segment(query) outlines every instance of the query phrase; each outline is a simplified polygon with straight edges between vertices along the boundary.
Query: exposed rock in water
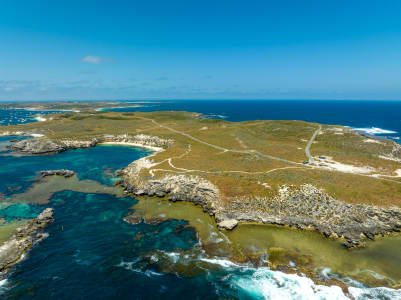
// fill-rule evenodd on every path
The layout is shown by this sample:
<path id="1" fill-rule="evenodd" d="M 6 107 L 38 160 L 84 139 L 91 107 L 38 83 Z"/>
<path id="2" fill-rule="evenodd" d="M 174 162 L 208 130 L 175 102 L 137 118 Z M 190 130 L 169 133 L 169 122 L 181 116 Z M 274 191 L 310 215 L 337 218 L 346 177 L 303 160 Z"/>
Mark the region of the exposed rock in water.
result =
<path id="1" fill-rule="evenodd" d="M 224 229 L 231 230 L 237 226 L 238 222 L 238 221 L 234 219 L 230 219 L 228 220 L 224 220 L 217 224 L 217 225 L 220 229 Z"/>
<path id="2" fill-rule="evenodd" d="M 11 238 L 0 246 L 0 272 L 2 272 L 19 261 L 24 253 L 25 253 L 31 248 L 48 236 L 44 231 L 46 226 L 53 222 L 53 208 L 47 208 L 41 212 L 38 217 L 27 221 L 24 225 L 16 229 Z"/>
<path id="3" fill-rule="evenodd" d="M 45 170 L 40 172 L 42 177 L 50 176 L 54 175 L 63 176 L 67 178 L 72 176 L 76 174 L 74 171 L 63 169 L 59 169 L 61 170 Z"/>

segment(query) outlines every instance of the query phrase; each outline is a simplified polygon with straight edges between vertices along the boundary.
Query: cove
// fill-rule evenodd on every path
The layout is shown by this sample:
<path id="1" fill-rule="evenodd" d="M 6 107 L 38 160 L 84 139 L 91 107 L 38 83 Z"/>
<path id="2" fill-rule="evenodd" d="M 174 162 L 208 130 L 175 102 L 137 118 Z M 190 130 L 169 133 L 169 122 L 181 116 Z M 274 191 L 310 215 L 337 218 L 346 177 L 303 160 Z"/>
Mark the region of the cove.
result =
<path id="1" fill-rule="evenodd" d="M 59 191 L 52 195 L 47 203 L 24 200 L 20 203 L 13 203 L 14 195 L 28 192 L 34 183 L 39 185 L 35 173 L 41 170 L 65 168 L 77 172 L 78 180 L 90 180 L 98 184 L 112 188 L 114 171 L 149 153 L 145 150 L 123 146 L 99 146 L 89 149 L 74 150 L 50 156 L 33 156 L 13 157 L 6 150 L 0 158 L 2 167 L 0 190 L 3 194 L 2 206 L 0 213 L 8 225 L 36 215 L 45 207 L 53 207 L 55 211 L 55 222 L 46 229 L 50 236 L 30 251 L 25 260 L 14 266 L 5 280 L 1 281 L 1 298 L 9 299 L 113 299 L 117 297 L 123 299 L 174 299 L 178 297 L 210 299 L 222 298 L 265 299 L 272 293 L 280 293 L 288 297 L 292 295 L 302 299 L 331 295 L 336 295 L 338 299 L 345 297 L 340 288 L 317 286 L 306 278 L 261 268 L 257 269 L 248 264 L 239 264 L 228 261 L 223 244 L 239 243 L 258 251 L 266 247 L 289 247 L 292 243 L 297 244 L 300 252 L 315 253 L 320 249 L 320 255 L 335 260 L 335 251 L 331 255 L 327 249 L 338 249 L 318 246 L 333 243 L 312 232 L 299 232 L 282 228 L 278 229 L 245 225 L 231 232 L 223 233 L 216 231 L 214 220 L 191 203 L 172 203 L 162 199 L 137 199 L 102 193 L 88 193 L 68 190 Z M 143 222 L 133 225 L 122 220 L 131 212 L 149 218 L 160 217 L 157 222 Z M 221 246 L 221 250 L 209 249 L 213 256 L 207 256 L 198 245 L 198 237 L 202 241 Z M 187 275 L 177 272 L 180 265 L 187 270 L 195 265 L 203 271 Z M 389 295 L 390 291 L 367 289 L 361 286 L 363 292 Z M 377 255 L 398 257 L 395 252 L 387 252 L 386 246 Z M 311 246 L 317 250 L 310 252 L 305 245 L 309 243 L 319 243 Z"/>

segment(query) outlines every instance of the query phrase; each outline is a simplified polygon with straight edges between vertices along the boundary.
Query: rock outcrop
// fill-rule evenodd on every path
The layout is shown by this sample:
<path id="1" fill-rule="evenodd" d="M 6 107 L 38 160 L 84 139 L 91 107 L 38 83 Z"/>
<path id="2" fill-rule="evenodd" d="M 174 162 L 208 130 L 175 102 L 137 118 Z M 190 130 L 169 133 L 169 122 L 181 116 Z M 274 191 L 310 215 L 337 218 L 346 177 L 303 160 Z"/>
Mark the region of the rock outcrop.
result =
<path id="1" fill-rule="evenodd" d="M 29 154 L 41 154 L 58 153 L 67 150 L 66 148 L 46 138 L 32 138 L 30 139 L 22 140 L 14 143 L 6 147 L 10 149 L 10 150 Z"/>
<path id="2" fill-rule="evenodd" d="M 239 222 L 251 222 L 295 227 L 299 229 L 315 229 L 328 237 L 341 238 L 345 246 L 349 248 L 364 246 L 366 238 L 372 239 L 376 236 L 401 230 L 401 209 L 395 207 L 387 208 L 358 204 L 348 204 L 333 198 L 324 191 L 309 184 L 305 184 L 299 187 L 289 186 L 282 186 L 279 190 L 277 196 L 269 198 L 235 198 L 222 200 L 218 189 L 210 182 L 198 176 L 174 175 L 169 175 L 156 179 L 149 176 L 140 175 L 141 170 L 153 167 L 153 162 L 146 158 L 142 158 L 121 171 L 122 180 L 120 184 L 128 191 L 136 195 L 145 195 L 162 197 L 167 196 L 170 201 L 189 201 L 202 206 L 204 211 L 215 217 L 217 225 L 220 229 L 230 230 L 236 227 Z"/>
<path id="3" fill-rule="evenodd" d="M 223 211 L 219 212 L 218 218 L 223 219 L 235 219 L 239 221 L 282 225 L 286 225 L 302 229 L 314 229 L 329 237 L 342 238 L 345 246 L 349 248 L 363 246 L 365 238 L 373 239 L 377 235 L 383 235 L 392 232 L 397 232 L 401 230 L 401 209 L 395 207 L 391 208 L 387 208 L 358 204 L 348 204 L 335 199 L 327 194 L 324 190 L 315 187 L 309 184 L 305 184 L 298 188 L 283 186 L 276 197 L 270 198 L 247 199 L 239 198 L 226 201 L 227 205 Z"/>
<path id="4" fill-rule="evenodd" d="M 22 226 L 16 229 L 9 240 L 4 243 L 0 246 L 0 272 L 4 271 L 11 266 L 16 263 L 21 259 L 22 255 L 35 245 L 48 236 L 44 231 L 46 226 L 53 222 L 53 208 L 47 208 L 41 212 L 37 218 L 29 220 Z"/>
<path id="5" fill-rule="evenodd" d="M 54 141 L 46 137 L 35 137 L 24 140 L 14 142 L 6 148 L 14 151 L 26 154 L 40 155 L 47 154 L 53 154 L 58 153 L 72 149 L 85 148 L 93 147 L 100 143 L 114 142 L 117 143 L 126 143 L 141 147 L 152 147 L 160 149 L 170 147 L 173 142 L 172 140 L 164 139 L 154 136 L 150 136 L 142 134 L 132 136 L 130 135 L 119 135 L 115 136 L 111 135 L 107 135 L 92 139 L 87 141 L 83 140 L 73 140 L 65 139 Z"/>
<path id="6" fill-rule="evenodd" d="M 238 220 L 234 219 L 226 219 L 228 220 L 224 220 L 218 223 L 217 224 L 218 227 L 222 229 L 224 229 L 231 230 L 237 226 L 238 222 Z"/>
<path id="7" fill-rule="evenodd" d="M 41 176 L 44 177 L 56 175 L 61 176 L 63 176 L 67 178 L 72 176 L 76 174 L 74 171 L 63 169 L 59 169 L 61 170 L 45 170 L 40 172 Z"/>
<path id="8" fill-rule="evenodd" d="M 174 202 L 177 201 L 188 201 L 203 207 L 205 211 L 213 215 L 220 199 L 218 189 L 208 181 L 202 178 L 196 176 L 174 175 L 168 175 L 160 179 L 136 180 L 134 184 L 131 180 L 132 176 L 125 176 L 132 170 L 128 169 L 123 170 L 123 179 L 121 183 L 126 189 L 128 191 L 136 195 L 144 195 L 161 197 L 168 196 L 168 199 Z"/>
<path id="9" fill-rule="evenodd" d="M 151 136 L 143 134 L 134 135 L 134 136 L 126 134 L 122 134 L 124 135 L 107 135 L 103 136 L 102 141 L 105 142 L 113 142 L 128 143 L 151 147 L 166 148 L 170 147 L 173 143 L 173 140 L 169 139 L 163 139 L 156 136 Z"/>

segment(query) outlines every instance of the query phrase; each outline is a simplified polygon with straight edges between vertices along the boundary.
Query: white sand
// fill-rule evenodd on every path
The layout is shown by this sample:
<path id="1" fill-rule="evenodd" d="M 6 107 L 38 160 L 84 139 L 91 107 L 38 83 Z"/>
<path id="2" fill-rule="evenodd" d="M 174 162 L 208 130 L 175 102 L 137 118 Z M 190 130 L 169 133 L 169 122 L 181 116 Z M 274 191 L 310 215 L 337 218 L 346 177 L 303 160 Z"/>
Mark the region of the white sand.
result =
<path id="1" fill-rule="evenodd" d="M 42 122 L 48 120 L 40 115 L 39 115 L 35 117 L 35 121 L 36 120 L 40 122 Z"/>
<path id="2" fill-rule="evenodd" d="M 326 159 L 321 159 L 318 157 L 314 157 L 315 161 L 319 166 L 328 168 L 329 169 L 336 170 L 341 172 L 357 174 L 368 174 L 375 171 L 376 170 L 372 167 L 368 166 L 356 166 L 342 163 L 335 161 L 330 157 L 326 157 Z"/>
<path id="3" fill-rule="evenodd" d="M 375 143 L 384 145 L 382 144 L 385 144 L 381 141 L 373 139 L 366 139 L 362 142 L 367 143 Z"/>
<path id="4" fill-rule="evenodd" d="M 103 143 L 99 143 L 99 145 L 105 144 L 112 145 L 123 145 L 137 147 L 149 149 L 158 152 L 163 151 L 164 149 L 160 147 L 150 146 L 138 143 L 124 142 L 101 142 Z"/>

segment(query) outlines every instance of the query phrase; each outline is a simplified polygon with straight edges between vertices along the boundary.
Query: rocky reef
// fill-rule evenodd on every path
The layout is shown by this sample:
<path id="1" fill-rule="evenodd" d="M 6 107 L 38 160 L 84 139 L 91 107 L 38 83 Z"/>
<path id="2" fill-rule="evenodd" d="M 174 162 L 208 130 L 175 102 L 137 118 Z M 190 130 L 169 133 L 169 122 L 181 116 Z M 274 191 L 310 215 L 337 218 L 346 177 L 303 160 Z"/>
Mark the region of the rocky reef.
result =
<path id="1" fill-rule="evenodd" d="M 240 222 L 271 224 L 294 227 L 300 229 L 314 229 L 329 237 L 342 239 L 344 245 L 348 248 L 359 247 L 364 245 L 366 238 L 371 239 L 378 235 L 382 235 L 392 232 L 399 232 L 401 228 L 401 209 L 395 207 L 387 208 L 358 204 L 350 204 L 337 200 L 330 196 L 323 190 L 306 183 L 299 187 L 285 185 L 280 188 L 277 196 L 269 198 L 249 198 L 245 197 L 225 199 L 223 200 L 217 187 L 210 182 L 198 176 L 174 175 L 167 175 L 161 178 L 155 178 L 140 175 L 141 169 L 152 167 L 152 162 L 146 158 L 142 158 L 123 169 L 121 173 L 122 179 L 120 184 L 129 192 L 138 195 L 165 197 L 172 201 L 188 201 L 203 207 L 203 210 L 214 217 L 219 228 L 231 230 Z"/>
<path id="2" fill-rule="evenodd" d="M 63 176 L 67 178 L 72 176 L 76 174 L 74 171 L 63 169 L 59 169 L 61 170 L 45 170 L 40 172 L 41 176 L 44 177 L 56 175 L 59 176 Z"/>
<path id="3" fill-rule="evenodd" d="M 0 272 L 4 271 L 11 266 L 16 263 L 21 259 L 22 255 L 35 245 L 48 236 L 44 231 L 46 226 L 53 222 L 53 208 L 47 208 L 41 212 L 38 217 L 27 221 L 22 226 L 17 228 L 9 240 L 4 243 L 0 246 Z"/>

